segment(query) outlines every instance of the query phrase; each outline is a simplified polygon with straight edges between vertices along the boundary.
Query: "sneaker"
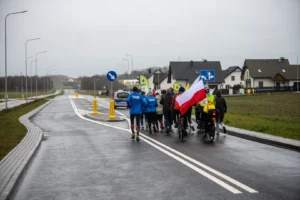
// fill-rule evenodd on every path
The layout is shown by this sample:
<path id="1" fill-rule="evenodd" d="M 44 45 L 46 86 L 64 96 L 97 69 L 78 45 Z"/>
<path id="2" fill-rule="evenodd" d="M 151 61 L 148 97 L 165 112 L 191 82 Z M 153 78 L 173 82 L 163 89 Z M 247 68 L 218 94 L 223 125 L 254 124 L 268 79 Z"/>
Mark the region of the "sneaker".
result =
<path id="1" fill-rule="evenodd" d="M 140 139 L 138 135 L 136 137 L 136 141 L 140 141 Z"/>
<path id="2" fill-rule="evenodd" d="M 223 132 L 226 133 L 227 131 L 225 127 L 223 127 Z"/>
<path id="3" fill-rule="evenodd" d="M 134 140 L 135 138 L 135 134 L 132 134 L 131 139 Z"/>

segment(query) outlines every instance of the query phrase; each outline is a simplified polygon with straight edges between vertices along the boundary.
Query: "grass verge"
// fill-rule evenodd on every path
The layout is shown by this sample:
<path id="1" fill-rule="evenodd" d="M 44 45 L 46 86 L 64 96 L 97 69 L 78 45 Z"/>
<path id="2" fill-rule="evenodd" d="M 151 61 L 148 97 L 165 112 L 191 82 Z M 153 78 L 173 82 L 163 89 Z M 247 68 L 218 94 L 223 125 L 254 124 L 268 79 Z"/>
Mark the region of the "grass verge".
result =
<path id="1" fill-rule="evenodd" d="M 12 108 L 7 111 L 0 111 L 0 128 L 1 126 L 0 133 L 0 160 L 2 160 L 14 147 L 18 145 L 21 140 L 23 139 L 27 132 L 27 131 L 26 127 L 22 125 L 19 121 L 19 117 L 27 113 L 43 104 L 47 102 L 49 100 L 42 99 L 40 100 L 35 101 L 25 104 L 21 105 L 17 107 Z"/>

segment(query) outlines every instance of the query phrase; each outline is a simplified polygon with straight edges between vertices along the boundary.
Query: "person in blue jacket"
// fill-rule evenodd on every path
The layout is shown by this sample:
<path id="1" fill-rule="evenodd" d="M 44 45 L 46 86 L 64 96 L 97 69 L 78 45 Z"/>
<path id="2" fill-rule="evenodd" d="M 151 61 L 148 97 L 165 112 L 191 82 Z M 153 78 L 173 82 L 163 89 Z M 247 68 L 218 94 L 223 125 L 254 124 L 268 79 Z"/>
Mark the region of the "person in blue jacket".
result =
<path id="1" fill-rule="evenodd" d="M 141 129 L 144 130 L 144 120 L 145 122 L 145 128 L 147 131 L 148 127 L 148 122 L 146 112 L 146 106 L 144 106 L 146 105 L 142 106 L 141 115 L 141 121 L 140 119 L 141 125 Z M 142 98 L 146 99 L 145 92 L 143 91 L 141 91 L 141 94 Z"/>
<path id="2" fill-rule="evenodd" d="M 130 94 L 127 99 L 127 104 L 130 109 L 130 118 L 132 135 L 131 138 L 132 140 L 136 139 L 136 141 L 139 141 L 140 123 L 140 118 L 142 107 L 142 106 L 147 105 L 147 101 L 138 93 L 138 89 L 137 87 L 133 87 L 133 93 Z M 134 125 L 134 119 L 136 119 L 136 131 L 137 133 L 135 138 Z"/>
<path id="3" fill-rule="evenodd" d="M 153 125 L 153 129 L 155 133 L 157 132 L 156 121 L 157 121 L 156 116 L 156 108 L 158 105 L 156 98 L 153 96 L 151 92 L 148 94 L 147 101 L 146 111 L 147 115 L 149 131 L 149 134 L 152 134 L 152 126 L 150 125 Z"/>

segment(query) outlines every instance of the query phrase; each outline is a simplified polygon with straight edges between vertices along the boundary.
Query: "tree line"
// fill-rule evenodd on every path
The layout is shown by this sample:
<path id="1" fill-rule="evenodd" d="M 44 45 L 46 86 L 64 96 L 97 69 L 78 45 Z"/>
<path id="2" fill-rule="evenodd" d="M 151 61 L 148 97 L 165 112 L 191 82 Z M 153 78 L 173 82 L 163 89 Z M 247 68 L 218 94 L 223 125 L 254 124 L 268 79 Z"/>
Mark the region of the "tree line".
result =
<path id="1" fill-rule="evenodd" d="M 21 91 L 23 85 L 23 90 L 24 92 L 26 88 L 25 81 L 26 81 L 25 76 L 8 76 L 7 79 L 7 90 L 10 91 Z M 45 88 L 46 86 L 48 90 L 49 86 L 50 86 L 50 89 L 53 89 L 53 82 L 51 79 L 51 78 L 45 76 L 39 77 L 38 75 L 37 80 L 37 89 L 40 90 L 44 90 L 44 83 L 45 83 Z M 32 88 L 35 89 L 36 85 L 36 76 L 32 77 L 28 77 L 27 80 L 27 87 L 29 91 L 31 88 L 31 78 L 32 80 Z M 0 77 L 0 91 L 4 91 L 5 89 L 5 77 Z M 44 81 L 46 81 L 48 82 L 44 82 Z"/>
<path id="2" fill-rule="evenodd" d="M 106 89 L 110 90 L 110 82 L 107 80 L 106 75 L 98 75 L 94 76 L 90 76 L 92 77 L 85 76 L 77 78 L 81 81 L 80 89 L 85 90 L 94 90 L 94 84 L 94 82 L 96 87 L 95 88 L 97 90 L 106 90 Z M 116 80 L 116 81 L 113 82 L 113 90 L 125 89 L 127 86 L 121 83 Z"/>

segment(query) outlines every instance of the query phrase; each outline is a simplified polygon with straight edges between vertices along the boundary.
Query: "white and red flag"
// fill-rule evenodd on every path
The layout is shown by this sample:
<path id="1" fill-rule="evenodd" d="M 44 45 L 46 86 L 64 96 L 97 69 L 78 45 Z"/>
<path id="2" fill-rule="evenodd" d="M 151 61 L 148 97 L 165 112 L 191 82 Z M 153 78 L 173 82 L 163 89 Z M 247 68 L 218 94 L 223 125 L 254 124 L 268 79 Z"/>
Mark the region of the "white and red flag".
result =
<path id="1" fill-rule="evenodd" d="M 200 81 L 192 85 L 190 89 L 186 91 L 177 97 L 176 96 L 176 101 L 177 101 L 180 107 L 180 112 L 182 115 L 186 113 L 189 108 L 199 102 L 206 98 L 206 93 L 203 82 L 201 79 Z"/>

